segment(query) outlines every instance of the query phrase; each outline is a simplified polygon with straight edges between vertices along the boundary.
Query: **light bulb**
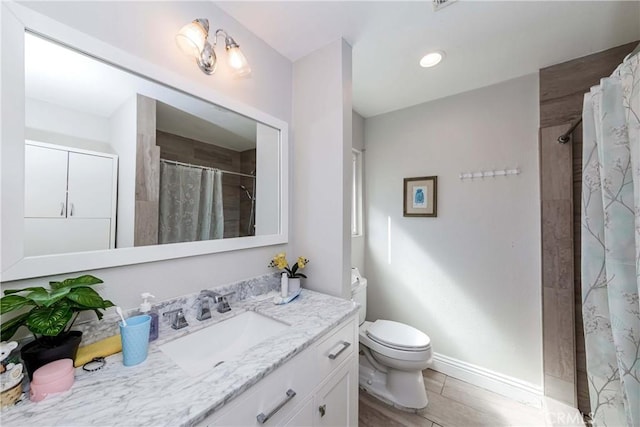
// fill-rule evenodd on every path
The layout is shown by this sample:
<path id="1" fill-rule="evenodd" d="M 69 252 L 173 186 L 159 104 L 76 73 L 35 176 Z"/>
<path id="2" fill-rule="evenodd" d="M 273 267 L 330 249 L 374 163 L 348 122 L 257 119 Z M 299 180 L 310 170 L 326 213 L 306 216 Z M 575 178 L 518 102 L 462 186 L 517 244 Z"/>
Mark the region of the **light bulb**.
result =
<path id="1" fill-rule="evenodd" d="M 422 58 L 419 62 L 421 66 L 426 68 L 435 66 L 436 65 L 440 63 L 444 57 L 444 53 L 440 51 L 435 51 L 437 52 L 433 52 L 429 53 Z"/>
<path id="2" fill-rule="evenodd" d="M 228 61 L 229 65 L 232 69 L 235 75 L 240 77 L 249 75 L 251 73 L 251 69 L 246 58 L 237 45 L 235 46 L 227 47 Z"/>

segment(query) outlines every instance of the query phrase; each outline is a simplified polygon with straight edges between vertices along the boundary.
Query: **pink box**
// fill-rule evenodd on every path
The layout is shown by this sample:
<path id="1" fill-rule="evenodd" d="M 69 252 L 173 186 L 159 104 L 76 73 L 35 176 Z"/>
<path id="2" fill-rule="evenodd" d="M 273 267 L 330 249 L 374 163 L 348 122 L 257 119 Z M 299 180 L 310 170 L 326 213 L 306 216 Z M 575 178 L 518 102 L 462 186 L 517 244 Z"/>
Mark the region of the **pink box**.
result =
<path id="1" fill-rule="evenodd" d="M 34 372 L 30 387 L 30 400 L 37 402 L 42 400 L 50 395 L 63 392 L 70 389 L 74 382 L 74 372 L 73 361 L 70 359 L 62 359 L 47 364 L 39 368 Z"/>

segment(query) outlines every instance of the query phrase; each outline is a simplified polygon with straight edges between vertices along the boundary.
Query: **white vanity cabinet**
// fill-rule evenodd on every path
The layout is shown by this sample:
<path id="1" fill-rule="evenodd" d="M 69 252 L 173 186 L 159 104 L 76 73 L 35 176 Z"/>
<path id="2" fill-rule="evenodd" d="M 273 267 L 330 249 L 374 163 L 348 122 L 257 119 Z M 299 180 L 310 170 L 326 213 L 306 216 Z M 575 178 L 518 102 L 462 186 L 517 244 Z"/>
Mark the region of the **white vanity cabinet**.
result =
<path id="1" fill-rule="evenodd" d="M 357 316 L 353 316 L 332 330 L 323 338 L 268 375 L 248 390 L 220 410 L 201 422 L 201 426 L 356 426 L 358 422 L 358 331 Z"/>
<path id="2" fill-rule="evenodd" d="M 25 145 L 25 256 L 107 249 L 115 247 L 115 222 L 117 178 L 117 156 L 49 144 L 28 141 Z"/>
<path id="3" fill-rule="evenodd" d="M 314 406 L 317 410 L 315 413 L 314 426 L 343 426 L 356 425 L 358 417 L 357 409 L 358 401 L 357 391 L 358 389 L 358 366 L 356 362 L 355 367 L 351 366 L 344 366 L 328 379 L 320 389 L 316 393 L 314 397 Z"/>

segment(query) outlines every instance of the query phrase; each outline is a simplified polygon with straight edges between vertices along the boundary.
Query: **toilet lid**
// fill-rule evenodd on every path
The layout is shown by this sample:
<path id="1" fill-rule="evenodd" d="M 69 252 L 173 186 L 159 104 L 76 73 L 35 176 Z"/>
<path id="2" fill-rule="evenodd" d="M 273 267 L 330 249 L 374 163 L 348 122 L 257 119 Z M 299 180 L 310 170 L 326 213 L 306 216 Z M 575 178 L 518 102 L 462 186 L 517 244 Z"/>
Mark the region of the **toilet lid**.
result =
<path id="1" fill-rule="evenodd" d="M 367 329 L 367 335 L 373 340 L 385 346 L 401 350 L 410 351 L 421 351 L 430 348 L 430 338 L 422 332 L 412 327 L 402 323 L 386 320 L 377 320 Z"/>

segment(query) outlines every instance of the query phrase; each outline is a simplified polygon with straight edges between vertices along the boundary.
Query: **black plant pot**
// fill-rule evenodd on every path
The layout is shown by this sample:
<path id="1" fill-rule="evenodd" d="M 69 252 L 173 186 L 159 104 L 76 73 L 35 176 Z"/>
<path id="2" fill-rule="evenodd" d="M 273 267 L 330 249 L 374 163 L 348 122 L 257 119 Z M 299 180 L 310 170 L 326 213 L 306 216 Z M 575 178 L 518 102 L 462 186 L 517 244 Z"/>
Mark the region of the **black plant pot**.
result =
<path id="1" fill-rule="evenodd" d="M 23 361 L 30 380 L 32 380 L 33 372 L 42 366 L 53 361 L 68 358 L 74 360 L 78 350 L 82 337 L 82 331 L 69 331 L 69 332 L 61 334 L 56 337 L 50 337 L 48 341 L 38 340 L 33 341 L 25 345 L 21 350 L 21 357 Z"/>

